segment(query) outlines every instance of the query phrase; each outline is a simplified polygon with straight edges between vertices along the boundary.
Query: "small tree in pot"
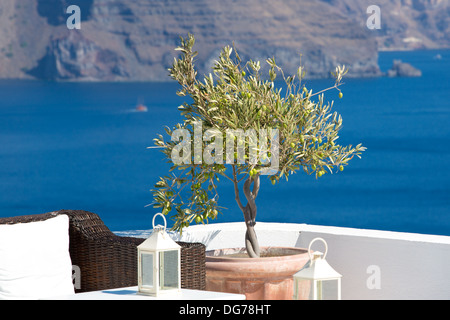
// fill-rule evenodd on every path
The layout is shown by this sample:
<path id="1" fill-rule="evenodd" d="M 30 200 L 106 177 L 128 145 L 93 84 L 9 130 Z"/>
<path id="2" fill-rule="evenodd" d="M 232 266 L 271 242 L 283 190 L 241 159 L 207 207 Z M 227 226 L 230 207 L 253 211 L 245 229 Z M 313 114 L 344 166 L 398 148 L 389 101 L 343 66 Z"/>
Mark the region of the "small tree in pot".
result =
<path id="1" fill-rule="evenodd" d="M 269 66 L 269 79 L 263 79 L 260 73 L 260 62 L 252 61 L 243 64 L 237 52 L 228 46 L 223 49 L 213 68 L 215 79 L 211 73 L 198 81 L 193 59 L 198 53 L 193 51 L 194 36 L 188 35 L 176 50 L 181 51 L 181 57 L 175 60 L 169 71 L 171 77 L 182 86 L 177 95 L 190 97 L 192 101 L 179 107 L 185 122 L 165 130 L 172 140 L 166 142 L 161 134 L 155 141 L 156 146 L 163 148 L 163 153 L 171 164 L 171 174 L 161 177 L 152 191 L 154 196 L 154 207 L 161 208 L 164 214 L 172 213 L 174 220 L 173 230 L 180 231 L 194 222 L 203 223 L 216 218 L 223 208 L 218 205 L 217 184 L 222 177 L 233 182 L 236 203 L 243 212 L 246 225 L 245 246 L 250 257 L 260 257 L 260 249 L 254 228 L 257 214 L 256 200 L 260 187 L 260 180 L 265 174 L 273 184 L 301 169 L 308 174 L 314 174 L 318 178 L 329 172 L 342 171 L 354 154 L 359 157 L 364 147 L 341 146 L 336 143 L 342 124 L 342 116 L 330 112 L 333 103 L 324 104 L 323 92 L 332 89 L 338 90 L 340 99 L 342 95 L 339 87 L 346 68 L 337 67 L 334 75 L 336 79 L 334 86 L 313 94 L 301 82 L 305 71 L 299 66 L 296 76 L 285 77 L 282 69 L 277 66 L 274 59 L 266 59 Z M 275 88 L 274 83 L 278 73 L 287 85 L 282 89 Z M 247 202 L 243 204 L 240 187 Z"/>

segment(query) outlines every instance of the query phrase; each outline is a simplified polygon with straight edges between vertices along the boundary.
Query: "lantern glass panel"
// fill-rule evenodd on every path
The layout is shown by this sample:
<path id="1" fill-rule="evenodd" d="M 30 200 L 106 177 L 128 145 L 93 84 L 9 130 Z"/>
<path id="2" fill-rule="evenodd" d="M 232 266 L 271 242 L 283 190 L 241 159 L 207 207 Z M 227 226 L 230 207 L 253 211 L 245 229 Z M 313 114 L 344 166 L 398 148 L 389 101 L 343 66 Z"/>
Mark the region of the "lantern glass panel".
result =
<path id="1" fill-rule="evenodd" d="M 160 280 L 160 288 L 164 290 L 165 289 L 174 289 L 178 288 L 179 283 L 178 274 L 178 264 L 179 266 L 178 257 L 179 259 L 178 251 L 175 250 L 171 251 L 166 251 L 160 252 L 160 261 L 161 265 Z"/>
<path id="2" fill-rule="evenodd" d="M 338 295 L 340 291 L 338 287 L 339 280 L 335 279 L 331 279 L 333 280 L 322 280 L 316 281 L 317 299 L 322 300 L 337 300 L 341 298 Z"/>
<path id="3" fill-rule="evenodd" d="M 297 281 L 294 290 L 294 299 L 303 300 L 341 300 L 339 295 L 340 291 L 338 279 L 326 280 L 312 280 L 302 279 Z"/>
<path id="4" fill-rule="evenodd" d="M 141 255 L 142 277 L 142 285 L 145 287 L 150 287 L 150 288 L 154 286 L 153 281 L 154 261 L 154 257 L 153 253 L 142 253 Z"/>
<path id="5" fill-rule="evenodd" d="M 294 295 L 294 299 L 301 300 L 313 300 L 313 292 L 312 290 L 313 280 L 301 279 L 299 280 L 295 280 Z"/>

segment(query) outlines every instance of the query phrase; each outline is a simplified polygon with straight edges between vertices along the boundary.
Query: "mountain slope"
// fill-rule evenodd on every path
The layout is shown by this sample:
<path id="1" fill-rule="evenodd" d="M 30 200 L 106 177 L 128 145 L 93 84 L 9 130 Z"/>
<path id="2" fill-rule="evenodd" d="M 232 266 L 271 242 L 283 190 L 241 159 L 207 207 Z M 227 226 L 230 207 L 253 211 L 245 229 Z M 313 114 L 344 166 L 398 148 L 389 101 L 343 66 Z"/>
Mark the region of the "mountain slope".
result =
<path id="1" fill-rule="evenodd" d="M 2 0 L 0 7 L 0 78 L 32 78 L 77 81 L 169 81 L 167 70 L 176 54 L 173 50 L 178 44 L 179 36 L 193 33 L 196 38 L 196 48 L 199 52 L 197 65 L 202 73 L 210 72 L 210 68 L 222 47 L 234 43 L 243 59 L 263 60 L 274 55 L 278 64 L 289 73 L 294 73 L 300 62 L 307 68 L 309 77 L 327 77 L 337 64 L 344 64 L 350 67 L 349 76 L 376 76 L 380 74 L 377 62 L 377 49 L 406 48 L 416 41 L 406 42 L 400 39 L 402 35 L 414 39 L 420 35 L 422 47 L 445 47 L 450 43 L 448 32 L 448 16 L 442 15 L 449 8 L 447 0 L 382 0 L 382 30 L 370 30 L 366 28 L 367 6 L 364 0 L 331 0 L 327 1 L 295 0 L 250 0 L 244 1 L 226 0 L 218 1 L 196 0 L 189 1 L 175 0 L 158 1 L 152 0 Z M 82 13 L 81 30 L 67 30 L 65 8 L 73 4 L 79 5 Z M 421 12 L 426 16 L 399 16 L 395 24 L 389 17 L 395 14 L 392 8 L 403 8 L 409 14 Z M 432 27 L 419 29 L 420 21 L 427 21 Z M 404 35 L 398 31 L 405 28 Z"/>

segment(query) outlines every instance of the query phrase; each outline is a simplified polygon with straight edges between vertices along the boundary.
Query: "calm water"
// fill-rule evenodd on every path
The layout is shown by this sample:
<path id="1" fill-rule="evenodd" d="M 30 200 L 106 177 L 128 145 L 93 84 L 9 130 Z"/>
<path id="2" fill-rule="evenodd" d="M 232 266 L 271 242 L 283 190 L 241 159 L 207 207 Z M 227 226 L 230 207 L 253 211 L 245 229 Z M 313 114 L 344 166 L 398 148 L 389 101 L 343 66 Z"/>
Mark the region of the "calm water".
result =
<path id="1" fill-rule="evenodd" d="M 163 133 L 163 125 L 173 126 L 179 119 L 177 108 L 184 100 L 174 94 L 178 87 L 173 83 L 105 83 L 89 84 L 16 81 L 2 81 L 0 85 L 0 217 L 40 213 L 61 209 L 82 209 L 97 212 L 113 231 L 151 228 L 151 219 L 156 210 L 145 206 L 153 200 L 150 191 L 159 175 L 165 174 L 167 167 L 159 151 L 146 149 L 158 133 Z M 264 178 L 258 200 L 258 221 L 291 222 L 450 235 L 450 171 L 447 167 L 450 162 L 450 51 L 421 51 L 417 52 L 385 53 L 380 54 L 380 65 L 383 70 L 389 68 L 394 58 L 400 58 L 421 69 L 424 75 L 420 78 L 405 78 L 347 79 L 343 88 L 344 98 L 339 100 L 336 92 L 329 93 L 327 98 L 335 100 L 335 110 L 342 114 L 344 121 L 340 143 L 356 145 L 361 142 L 368 148 L 361 159 L 354 159 L 343 173 L 325 176 L 319 180 L 301 173 L 291 177 L 289 181 L 273 186 Z M 220 204 L 229 208 L 217 221 L 242 221 L 241 214 L 233 199 L 233 191 L 225 181 L 221 186 Z M 330 85 L 330 80 L 309 81 L 309 87 L 320 89 Z M 137 103 L 145 103 L 149 109 L 147 113 L 132 112 Z M 443 56 L 440 60 L 432 59 L 438 52 Z"/>

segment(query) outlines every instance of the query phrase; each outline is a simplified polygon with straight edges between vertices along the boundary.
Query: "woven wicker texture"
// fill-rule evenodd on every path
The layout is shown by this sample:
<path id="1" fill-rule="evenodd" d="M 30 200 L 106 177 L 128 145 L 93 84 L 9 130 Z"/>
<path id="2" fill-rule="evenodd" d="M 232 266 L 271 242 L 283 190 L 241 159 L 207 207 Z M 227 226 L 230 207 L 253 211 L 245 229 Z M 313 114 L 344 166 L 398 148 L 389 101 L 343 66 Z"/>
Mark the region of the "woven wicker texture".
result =
<path id="1" fill-rule="evenodd" d="M 76 293 L 83 292 L 101 290 L 137 285 L 137 246 L 146 239 L 127 237 L 121 237 L 112 233 L 97 214 L 81 210 L 61 210 L 53 212 L 36 215 L 21 216 L 8 218 L 0 218 L 0 224 L 7 224 L 26 223 L 36 221 L 43 221 L 61 214 L 69 215 L 69 231 L 70 243 L 69 248 L 72 264 L 78 266 L 81 272 L 81 289 L 77 289 Z M 177 242 L 181 247 L 181 288 L 205 290 L 206 285 L 205 254 L 205 246 L 200 243 Z"/>

